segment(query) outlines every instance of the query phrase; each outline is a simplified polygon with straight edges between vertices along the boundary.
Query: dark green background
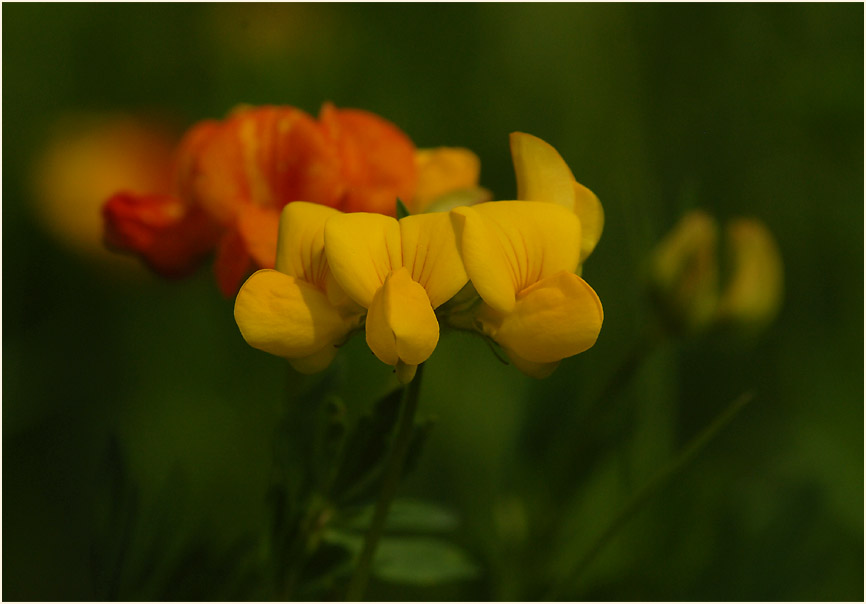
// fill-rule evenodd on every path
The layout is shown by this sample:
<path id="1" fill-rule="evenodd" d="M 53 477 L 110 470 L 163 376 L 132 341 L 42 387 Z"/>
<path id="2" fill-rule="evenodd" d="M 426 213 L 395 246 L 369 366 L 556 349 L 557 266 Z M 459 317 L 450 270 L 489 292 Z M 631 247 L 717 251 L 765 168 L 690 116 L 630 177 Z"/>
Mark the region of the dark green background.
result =
<path id="1" fill-rule="evenodd" d="M 263 529 L 273 432 L 287 384 L 305 387 L 280 360 L 247 347 L 232 321 L 232 303 L 219 296 L 209 268 L 183 283 L 126 279 L 63 249 L 35 221 L 26 175 L 53 121 L 69 111 L 167 111 L 186 124 L 221 116 L 238 102 L 295 105 L 314 113 L 323 101 L 375 111 L 400 125 L 419 146 L 462 145 L 482 157 L 482 183 L 504 199 L 515 194 L 506 135 L 517 129 L 550 141 L 605 205 L 605 233 L 584 274 L 606 307 L 604 328 L 593 350 L 565 361 L 551 379 L 536 382 L 497 362 L 482 342 L 454 335 L 443 338 L 427 368 L 420 413 L 440 418 L 420 465 L 402 491 L 450 506 L 462 517 L 455 538 L 482 568 L 479 579 L 428 590 L 374 583 L 370 598 L 538 599 L 547 574 L 568 570 L 628 497 L 739 393 L 753 389 L 757 399 L 674 482 L 640 511 L 564 597 L 569 599 L 863 600 L 863 5 L 311 5 L 278 7 L 264 20 L 278 32 L 272 46 L 256 44 L 264 13 L 261 7 L 193 5 L 3 5 L 3 599 L 93 599 L 99 591 L 90 566 L 104 499 L 102 464 L 112 433 L 120 444 L 145 510 L 170 491 L 172 534 L 205 534 L 214 548 Z M 654 242 L 690 207 L 703 207 L 723 219 L 744 214 L 762 218 L 778 238 L 786 266 L 786 300 L 779 319 L 755 342 L 712 336 L 663 345 L 651 355 L 618 401 L 631 429 L 590 458 L 575 459 L 552 444 L 584 442 L 598 433 L 581 416 L 650 318 L 641 283 L 643 265 Z M 357 338 L 337 363 L 348 405 L 357 413 L 394 385 L 392 377 Z M 555 527 L 548 541 L 532 542 L 543 526 Z M 566 499 L 560 486 L 579 485 Z"/>

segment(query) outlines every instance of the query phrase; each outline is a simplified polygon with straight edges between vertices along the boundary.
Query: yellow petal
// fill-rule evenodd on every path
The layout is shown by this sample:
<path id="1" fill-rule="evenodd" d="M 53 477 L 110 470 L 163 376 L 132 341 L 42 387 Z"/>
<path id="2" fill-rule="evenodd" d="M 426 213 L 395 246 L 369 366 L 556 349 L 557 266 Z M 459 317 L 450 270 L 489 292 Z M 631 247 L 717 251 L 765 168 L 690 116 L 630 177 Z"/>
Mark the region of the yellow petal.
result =
<path id="1" fill-rule="evenodd" d="M 452 210 L 451 214 L 467 274 L 481 297 L 488 305 L 501 312 L 510 312 L 514 307 L 516 294 L 540 280 L 563 270 L 573 272 L 577 269 L 580 248 L 580 223 L 572 212 L 554 204 L 543 204 L 520 201 L 497 201 Z"/>
<path id="2" fill-rule="evenodd" d="M 424 289 L 412 279 L 407 269 L 401 268 L 386 278 L 384 285 L 375 292 L 366 320 L 366 337 L 368 345 L 375 355 L 386 364 L 395 365 L 400 361 L 407 365 L 417 365 L 427 360 L 435 348 L 439 337 L 439 325 L 432 307 Z"/>
<path id="3" fill-rule="evenodd" d="M 399 221 L 402 244 L 403 265 L 408 269 L 412 279 L 424 288 L 434 309 L 450 299 L 467 284 L 468 278 L 458 250 L 455 232 L 447 213 L 413 215 L 404 218 Z"/>
<path id="4" fill-rule="evenodd" d="M 718 266 L 717 251 L 718 227 L 715 219 L 703 211 L 695 210 L 684 215 L 673 229 L 654 247 L 649 263 L 651 294 L 663 315 L 663 319 L 673 330 L 698 331 L 711 323 L 718 305 Z"/>
<path id="5" fill-rule="evenodd" d="M 522 358 L 513 351 L 508 349 L 504 349 L 511 363 L 521 372 L 533 378 L 542 379 L 550 376 L 560 363 L 559 361 L 548 363 L 534 363 Z"/>
<path id="6" fill-rule="evenodd" d="M 760 327 L 774 318 L 781 305 L 783 294 L 783 263 L 778 247 L 770 231 L 760 222 L 754 219 L 741 218 L 730 222 L 725 230 L 732 274 L 720 301 L 718 310 L 720 317 L 740 323 L 747 327 Z"/>
<path id="7" fill-rule="evenodd" d="M 372 299 L 366 318 L 366 342 L 373 353 L 384 363 L 390 365 L 396 365 L 399 359 L 396 347 L 396 339 L 389 324 L 385 298 L 385 290 L 384 286 L 376 291 Z"/>
<path id="8" fill-rule="evenodd" d="M 375 293 L 384 283 L 386 278 L 393 270 L 402 266 L 402 255 L 400 237 L 400 228 L 396 219 L 379 214 L 352 213 L 336 215 L 327 221 L 325 228 L 325 251 L 330 269 L 337 281 L 349 297 L 365 308 L 370 308 Z"/>
<path id="9" fill-rule="evenodd" d="M 522 132 L 515 132 L 510 135 L 510 144 L 517 182 L 518 192 L 518 199 L 530 201 L 544 201 L 560 205 L 569 210 L 574 211 L 575 199 L 574 176 L 566 163 L 554 147 L 537 137 Z"/>
<path id="10" fill-rule="evenodd" d="M 314 284 L 324 291 L 328 270 L 327 262 L 324 251 L 324 228 L 328 219 L 339 214 L 337 210 L 323 205 L 305 202 L 294 202 L 286 205 L 281 214 L 280 219 L 275 268 L 281 272 Z"/>
<path id="11" fill-rule="evenodd" d="M 336 356 L 338 351 L 338 347 L 329 344 L 313 355 L 297 359 L 288 359 L 291 366 L 300 373 L 307 374 L 317 373 L 327 368 Z"/>
<path id="12" fill-rule="evenodd" d="M 480 171 L 480 161 L 476 154 L 465 148 L 440 147 L 431 149 L 421 149 L 416 152 L 416 164 L 418 172 L 418 182 L 415 195 L 411 205 L 413 212 L 423 212 L 430 202 L 446 194 L 454 191 L 473 188 L 477 185 Z"/>
<path id="13" fill-rule="evenodd" d="M 331 305 L 324 294 L 313 286 L 303 281 L 271 269 L 266 269 L 255 272 L 242 287 L 237 296 L 234 312 L 236 321 L 245 340 L 253 347 L 272 354 L 292 359 L 298 359 L 319 353 L 325 347 L 341 342 L 352 328 L 352 320 L 344 319 Z"/>
<path id="14" fill-rule="evenodd" d="M 525 133 L 515 132 L 510 135 L 511 151 L 516 175 L 518 190 L 517 199 L 531 201 L 544 201 L 557 204 L 573 211 L 578 217 L 582 225 L 581 262 L 591 253 L 600 238 L 604 223 L 603 209 L 597 197 L 587 188 L 576 181 L 571 170 L 555 148 L 539 138 Z"/>
<path id="15" fill-rule="evenodd" d="M 504 314 L 488 309 L 483 309 L 480 316 L 484 331 L 504 348 L 530 363 L 544 364 L 556 362 L 584 351 L 594 345 L 600 331 L 603 320 L 603 309 L 596 293 L 583 279 L 570 272 L 563 271 L 540 281 L 519 295 L 513 312 Z"/>
<path id="16" fill-rule="evenodd" d="M 604 225 L 604 213 L 603 208 L 597 196 L 590 190 L 578 182 L 574 182 L 575 202 L 574 211 L 580 221 L 582 230 L 580 263 L 584 262 L 595 248 L 601 236 Z"/>
<path id="17" fill-rule="evenodd" d="M 413 380 L 417 372 L 418 365 L 407 365 L 401 361 L 396 364 L 395 373 L 399 382 L 403 384 L 407 384 Z"/>

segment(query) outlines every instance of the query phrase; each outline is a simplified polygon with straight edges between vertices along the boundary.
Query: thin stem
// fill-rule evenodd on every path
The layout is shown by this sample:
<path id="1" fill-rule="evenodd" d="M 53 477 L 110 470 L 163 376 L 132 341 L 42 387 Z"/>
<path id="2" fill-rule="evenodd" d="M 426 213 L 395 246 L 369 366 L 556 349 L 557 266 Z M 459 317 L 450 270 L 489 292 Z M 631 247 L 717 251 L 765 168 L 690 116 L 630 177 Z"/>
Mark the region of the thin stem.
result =
<path id="1" fill-rule="evenodd" d="M 629 351 L 603 385 L 594 398 L 594 403 L 567 423 L 574 427 L 559 432 L 547 446 L 551 459 L 568 460 L 561 466 L 569 469 L 569 474 L 551 486 L 553 495 L 562 500 L 568 500 L 581 483 L 574 474 L 573 467 L 584 467 L 602 445 L 606 448 L 613 442 L 617 442 L 628 433 L 628 426 L 633 414 L 633 408 L 629 406 L 630 398 L 621 396 L 622 392 L 629 384 L 646 359 L 665 341 L 667 334 L 657 326 L 651 325 L 645 329 L 635 341 Z M 556 531 L 555 516 L 550 516 L 549 530 Z"/>
<path id="2" fill-rule="evenodd" d="M 727 426 L 746 405 L 754 399 L 754 393 L 746 392 L 735 399 L 703 430 L 688 443 L 676 457 L 672 460 L 643 487 L 635 493 L 602 533 L 598 537 L 573 570 L 559 585 L 550 590 L 544 600 L 554 600 L 563 589 L 575 582 L 617 533 L 638 510 L 701 451 L 716 435 Z"/>
<path id="3" fill-rule="evenodd" d="M 405 387 L 402 405 L 402 411 L 397 432 L 384 474 L 382 487 L 378 498 L 371 523 L 366 535 L 362 551 L 347 590 L 346 601 L 360 601 L 363 596 L 378 543 L 384 530 L 385 522 L 401 476 L 411 441 L 415 414 L 417 409 L 423 368 L 423 364 L 418 366 L 417 372 L 413 380 Z"/>

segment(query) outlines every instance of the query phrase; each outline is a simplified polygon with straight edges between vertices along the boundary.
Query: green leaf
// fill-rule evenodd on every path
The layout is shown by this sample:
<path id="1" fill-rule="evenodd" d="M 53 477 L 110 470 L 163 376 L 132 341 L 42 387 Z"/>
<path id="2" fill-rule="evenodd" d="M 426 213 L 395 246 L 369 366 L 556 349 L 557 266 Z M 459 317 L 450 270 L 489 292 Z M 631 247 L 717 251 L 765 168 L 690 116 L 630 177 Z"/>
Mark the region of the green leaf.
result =
<path id="1" fill-rule="evenodd" d="M 395 583 L 429 586 L 441 583 L 472 579 L 478 575 L 480 569 L 463 550 L 451 542 L 432 537 L 397 537 L 385 536 L 380 540 L 373 564 L 372 571 L 379 579 Z M 331 528 L 324 534 L 324 541 L 343 547 L 357 556 L 363 547 L 363 536 Z"/>
<path id="2" fill-rule="evenodd" d="M 429 586 L 442 583 L 471 579 L 478 575 L 478 567 L 463 550 L 450 542 L 428 537 L 412 537 L 392 538 L 386 537 L 381 540 L 373 564 L 373 572 L 379 579 L 395 583 Z"/>
<path id="3" fill-rule="evenodd" d="M 396 215 L 398 220 L 407 216 L 411 215 L 411 214 L 405 204 L 397 197 L 396 204 Z"/>
<path id="4" fill-rule="evenodd" d="M 439 505 L 429 502 L 413 499 L 401 499 L 394 502 L 391 508 L 386 524 L 386 530 L 397 532 L 447 532 L 456 529 L 459 521 L 456 515 L 451 511 Z"/>
<path id="5" fill-rule="evenodd" d="M 458 518 L 453 512 L 435 503 L 414 499 L 397 499 L 392 503 L 385 525 L 385 532 L 390 533 L 433 533 L 448 532 L 454 530 L 458 524 Z M 370 524 L 374 509 L 370 506 L 342 524 L 348 529 L 360 532 L 366 531 Z"/>

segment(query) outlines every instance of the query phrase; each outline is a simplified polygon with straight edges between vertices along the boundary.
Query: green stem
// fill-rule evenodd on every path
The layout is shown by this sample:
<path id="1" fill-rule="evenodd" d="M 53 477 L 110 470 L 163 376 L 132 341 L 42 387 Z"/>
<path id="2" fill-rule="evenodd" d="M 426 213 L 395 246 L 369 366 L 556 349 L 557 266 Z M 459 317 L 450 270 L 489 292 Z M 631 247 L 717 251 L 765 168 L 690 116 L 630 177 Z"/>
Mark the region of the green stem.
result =
<path id="1" fill-rule="evenodd" d="M 350 580 L 345 601 L 360 601 L 363 596 L 378 543 L 384 530 L 385 522 L 401 476 L 411 441 L 415 414 L 417 409 L 423 368 L 423 364 L 418 366 L 417 372 L 413 380 L 405 387 L 399 426 L 383 477 L 383 482 L 370 526 L 365 537 L 363 548 L 357 565 Z"/>
<path id="2" fill-rule="evenodd" d="M 595 558 L 634 514 L 638 510 L 678 472 L 692 460 L 714 437 L 730 423 L 733 419 L 754 397 L 754 393 L 748 392 L 736 398 L 703 430 L 688 443 L 676 457 L 672 460 L 643 487 L 636 492 L 607 527 L 599 536 L 566 579 L 549 591 L 544 600 L 555 600 L 564 588 L 574 583 L 589 566 Z"/>
<path id="3" fill-rule="evenodd" d="M 600 447 L 609 447 L 626 436 L 634 411 L 630 398 L 621 396 L 623 390 L 629 385 L 645 359 L 649 357 L 666 338 L 667 334 L 655 325 L 651 325 L 635 340 L 630 350 L 606 380 L 588 408 L 568 421 L 568 425 L 573 427 L 555 434 L 547 447 L 551 459 L 565 460 L 561 467 L 568 468 L 569 474 L 554 482 L 551 493 L 558 500 L 569 500 L 581 483 L 572 470 L 576 467 L 587 467 L 587 460 L 591 459 Z M 548 530 L 557 531 L 555 517 L 551 515 Z"/>

